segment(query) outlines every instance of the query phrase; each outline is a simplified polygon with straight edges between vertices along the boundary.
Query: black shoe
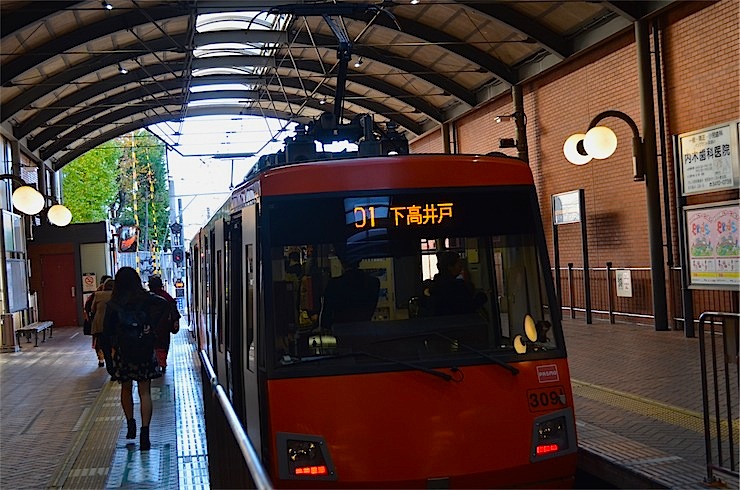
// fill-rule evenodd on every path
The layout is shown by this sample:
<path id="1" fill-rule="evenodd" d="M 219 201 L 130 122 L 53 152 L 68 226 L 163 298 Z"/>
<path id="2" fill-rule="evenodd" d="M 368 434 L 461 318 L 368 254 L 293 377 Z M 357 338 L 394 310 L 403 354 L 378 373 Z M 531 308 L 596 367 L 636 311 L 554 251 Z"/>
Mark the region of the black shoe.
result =
<path id="1" fill-rule="evenodd" d="M 149 437 L 149 426 L 142 426 L 140 433 L 140 451 L 146 451 L 150 449 L 151 445 Z"/>
<path id="2" fill-rule="evenodd" d="M 99 361 L 98 363 L 98 367 L 104 367 L 105 365 L 104 361 Z"/>
<path id="3" fill-rule="evenodd" d="M 127 425 L 128 423 L 126 438 L 129 439 L 135 439 L 136 437 L 136 421 L 133 417 L 127 421 Z"/>

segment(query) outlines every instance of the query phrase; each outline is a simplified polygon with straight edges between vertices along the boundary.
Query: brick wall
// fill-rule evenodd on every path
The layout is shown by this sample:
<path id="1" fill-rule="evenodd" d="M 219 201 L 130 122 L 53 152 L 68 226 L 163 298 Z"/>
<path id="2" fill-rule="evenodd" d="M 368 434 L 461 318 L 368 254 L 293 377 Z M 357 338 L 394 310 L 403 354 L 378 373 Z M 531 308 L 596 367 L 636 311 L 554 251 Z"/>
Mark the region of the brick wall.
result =
<path id="1" fill-rule="evenodd" d="M 618 110 L 633 118 L 642 134 L 637 56 L 632 30 L 560 68 L 523 86 L 530 163 L 537 186 L 551 260 L 553 255 L 551 220 L 551 195 L 581 188 L 585 191 L 590 267 L 603 267 L 609 261 L 616 267 L 650 267 L 645 183 L 632 181 L 632 132 L 627 123 L 613 117 L 601 122 L 616 132 L 619 142 L 616 154 L 605 160 L 595 160 L 584 166 L 571 165 L 563 156 L 562 147 L 566 138 L 576 132 L 585 132 L 591 119 L 604 110 Z M 662 92 L 656 92 L 656 120 L 658 96 L 662 94 L 666 147 L 664 156 L 659 146 L 659 167 L 665 161 L 668 186 L 664 188 L 660 169 L 661 193 L 668 193 L 670 237 L 664 235 L 666 258 L 675 255 L 675 267 L 679 266 L 674 166 L 671 136 L 740 118 L 740 39 L 739 30 L 740 1 L 722 0 L 717 2 L 692 2 L 668 12 L 660 18 L 662 49 Z M 498 150 L 498 138 L 515 137 L 514 122 L 495 124 L 494 117 L 513 113 L 512 97 L 508 93 L 455 121 L 460 153 L 485 153 Z M 573 224 L 558 227 L 561 266 L 571 262 L 582 267 L 580 226 Z M 693 291 L 695 316 L 712 306 L 723 311 L 738 311 L 738 292 L 713 292 Z M 692 197 L 689 204 L 738 198 L 738 190 Z M 412 152 L 430 151 L 437 145 L 432 134 L 412 142 Z M 680 317 L 681 304 L 669 304 L 669 314 Z M 669 283 L 668 297 L 672 298 L 678 285 Z M 505 153 L 516 156 L 516 149 L 507 149 Z"/>
<path id="2" fill-rule="evenodd" d="M 669 136 L 689 132 L 719 124 L 740 119 L 740 38 L 739 32 L 740 3 L 734 0 L 723 0 L 687 16 L 682 8 L 666 15 L 664 34 L 665 98 L 667 109 L 667 132 Z M 696 290 L 692 294 L 695 319 L 704 311 L 738 311 L 739 296 L 737 292 Z M 738 190 L 732 190 L 687 196 L 686 205 L 726 201 L 738 198 Z M 673 226 L 675 231 L 679 219 L 674 219 Z M 671 160 L 673 157 L 673 147 L 669 146 Z M 673 241 L 674 248 L 678 248 L 678 241 Z M 677 217 L 677 211 L 673 209 L 672 215 Z"/>
<path id="3" fill-rule="evenodd" d="M 443 142 L 441 130 L 435 130 L 425 134 L 413 141 L 413 146 L 412 153 L 443 153 Z"/>

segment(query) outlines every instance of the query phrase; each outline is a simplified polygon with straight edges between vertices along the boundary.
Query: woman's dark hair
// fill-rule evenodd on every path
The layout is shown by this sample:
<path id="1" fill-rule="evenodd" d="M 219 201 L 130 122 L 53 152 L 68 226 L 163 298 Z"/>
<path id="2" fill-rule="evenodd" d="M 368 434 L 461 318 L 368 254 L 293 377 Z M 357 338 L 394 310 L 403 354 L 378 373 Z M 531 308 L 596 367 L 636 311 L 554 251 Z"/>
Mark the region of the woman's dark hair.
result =
<path id="1" fill-rule="evenodd" d="M 126 266 L 119 269 L 115 276 L 113 292 L 111 299 L 120 304 L 125 304 L 144 295 L 148 294 L 142 285 L 141 279 L 138 273 L 135 269 Z"/>

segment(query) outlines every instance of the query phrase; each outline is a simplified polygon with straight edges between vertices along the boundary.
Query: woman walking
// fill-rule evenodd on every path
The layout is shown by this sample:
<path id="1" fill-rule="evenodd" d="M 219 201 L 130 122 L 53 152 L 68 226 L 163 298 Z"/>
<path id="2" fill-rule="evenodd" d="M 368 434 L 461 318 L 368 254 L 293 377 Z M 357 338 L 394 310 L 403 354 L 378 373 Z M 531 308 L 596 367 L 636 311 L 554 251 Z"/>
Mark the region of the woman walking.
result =
<path id="1" fill-rule="evenodd" d="M 153 276 L 149 278 L 148 286 L 151 292 L 163 298 L 169 306 L 167 316 L 162 318 L 162 322 L 155 326 L 155 352 L 159 365 L 160 371 L 164 374 L 167 367 L 167 358 L 170 345 L 170 334 L 177 334 L 179 331 L 179 320 L 181 316 L 177 308 L 176 300 L 164 289 L 162 279 L 158 276 Z"/>
<path id="2" fill-rule="evenodd" d="M 94 293 L 90 310 L 90 316 L 92 317 L 91 332 L 93 339 L 93 344 L 96 350 L 98 357 L 98 366 L 102 368 L 105 364 L 105 354 L 102 347 L 103 343 L 102 337 L 104 329 L 104 322 L 106 305 L 111 298 L 114 285 L 114 279 L 108 278 L 101 286 L 102 289 L 100 289 Z"/>
<path id="3" fill-rule="evenodd" d="M 104 275 L 101 277 L 101 281 L 95 292 L 91 293 L 86 300 L 83 308 L 84 322 L 83 333 L 86 335 L 92 335 L 92 347 L 96 352 L 98 363 L 98 367 L 104 367 L 105 363 L 104 353 L 101 346 L 100 335 L 102 332 L 102 313 L 98 324 L 100 329 L 97 333 L 93 331 L 94 314 L 92 307 L 96 294 L 104 290 L 105 281 L 113 279 L 110 275 Z M 108 292 L 106 301 L 111 298 Z"/>
<path id="4" fill-rule="evenodd" d="M 156 325 L 165 310 L 162 305 L 164 300 L 144 289 L 139 274 L 132 267 L 123 267 L 116 273 L 114 286 L 111 298 L 107 305 L 104 321 L 104 335 L 111 352 L 112 365 L 107 369 L 113 379 L 121 384 L 120 402 L 127 420 L 127 439 L 136 439 L 136 421 L 134 417 L 133 382 L 136 381 L 140 402 L 141 421 L 140 438 L 140 451 L 150 450 L 149 427 L 152 415 L 151 380 L 160 376 L 154 352 L 154 334 L 152 325 Z"/>

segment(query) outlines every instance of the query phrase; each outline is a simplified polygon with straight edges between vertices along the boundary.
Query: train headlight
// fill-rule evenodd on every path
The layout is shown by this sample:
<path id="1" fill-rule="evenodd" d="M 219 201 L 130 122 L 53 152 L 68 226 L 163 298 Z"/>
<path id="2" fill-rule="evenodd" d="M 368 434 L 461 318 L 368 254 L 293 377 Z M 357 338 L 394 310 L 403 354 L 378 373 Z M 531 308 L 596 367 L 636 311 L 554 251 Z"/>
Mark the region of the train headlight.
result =
<path id="1" fill-rule="evenodd" d="M 534 425 L 532 443 L 532 448 L 530 458 L 532 462 L 539 461 L 575 452 L 577 448 L 575 432 L 575 422 L 572 411 L 570 408 L 550 413 L 534 420 Z"/>
<path id="2" fill-rule="evenodd" d="M 311 441 L 292 440 L 288 440 L 287 445 L 288 457 L 291 462 L 309 462 L 314 461 L 319 457 L 320 453 L 315 442 Z"/>
<path id="3" fill-rule="evenodd" d="M 327 480 L 336 480 L 336 475 L 333 464 L 329 455 L 327 446 L 323 438 L 316 436 L 301 434 L 277 433 L 279 474 L 282 479 L 304 479 Z"/>

